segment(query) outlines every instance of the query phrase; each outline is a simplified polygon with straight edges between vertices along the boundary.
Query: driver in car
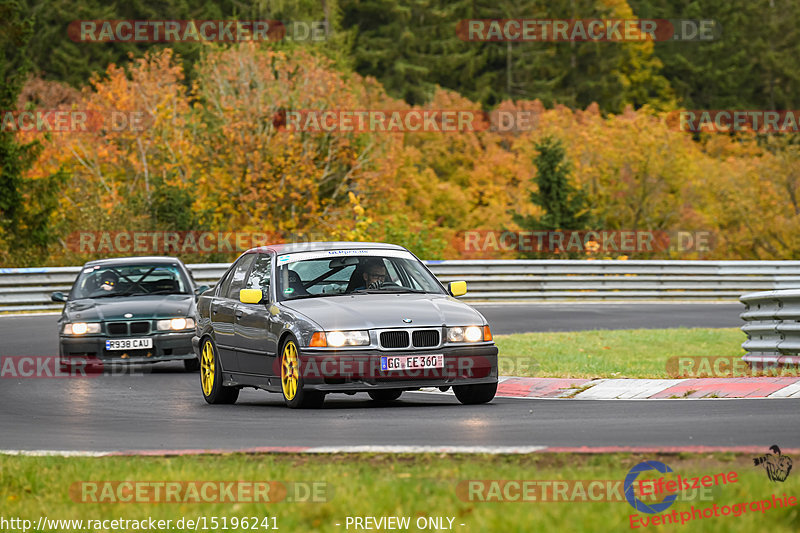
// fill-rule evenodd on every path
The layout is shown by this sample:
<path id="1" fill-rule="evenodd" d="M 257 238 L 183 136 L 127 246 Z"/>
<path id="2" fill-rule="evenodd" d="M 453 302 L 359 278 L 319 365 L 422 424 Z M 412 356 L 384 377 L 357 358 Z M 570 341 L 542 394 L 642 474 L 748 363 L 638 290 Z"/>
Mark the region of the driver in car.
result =
<path id="1" fill-rule="evenodd" d="M 114 290 L 116 286 L 118 280 L 118 276 L 114 272 L 107 270 L 102 273 L 100 277 L 100 287 L 103 291 L 110 292 Z"/>
<path id="2" fill-rule="evenodd" d="M 382 260 L 368 262 L 363 273 L 364 286 L 359 289 L 380 289 L 387 280 L 387 270 Z"/>

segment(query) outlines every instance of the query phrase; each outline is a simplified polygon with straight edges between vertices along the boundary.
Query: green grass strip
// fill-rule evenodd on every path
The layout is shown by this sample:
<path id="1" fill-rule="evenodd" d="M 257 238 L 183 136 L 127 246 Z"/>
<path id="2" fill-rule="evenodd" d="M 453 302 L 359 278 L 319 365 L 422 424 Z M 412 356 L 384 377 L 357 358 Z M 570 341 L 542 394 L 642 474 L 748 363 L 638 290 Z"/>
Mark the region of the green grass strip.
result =
<path id="1" fill-rule="evenodd" d="M 293 455 L 240 455 L 161 458 L 145 457 L 77 458 L 0 456 L 0 497 L 3 518 L 18 517 L 37 521 L 39 516 L 61 519 L 169 519 L 211 517 L 244 517 L 274 517 L 281 532 L 309 531 L 344 532 L 347 517 L 411 517 L 410 531 L 419 531 L 414 522 L 421 517 L 452 517 L 454 531 L 569 531 L 582 532 L 630 530 L 630 515 L 639 514 L 625 501 L 577 501 L 565 502 L 519 501 L 487 502 L 458 488 L 473 480 L 563 481 L 568 480 L 623 480 L 630 468 L 644 460 L 660 460 L 673 469 L 671 476 L 693 477 L 735 471 L 738 482 L 696 493 L 681 495 L 668 512 L 704 507 L 732 505 L 784 494 L 798 495 L 800 475 L 792 475 L 783 483 L 769 482 L 763 468 L 753 466 L 752 457 L 743 453 L 644 455 L 624 453 L 600 455 L 545 453 L 507 456 L 423 454 Z M 324 484 L 326 496 L 315 502 L 235 503 L 75 503 L 69 489 L 82 481 L 126 481 L 278 481 L 288 485 L 297 482 Z M 708 519 L 683 525 L 645 528 L 650 531 L 793 532 L 800 530 L 800 506 Z"/>
<path id="2" fill-rule="evenodd" d="M 596 330 L 575 332 L 545 332 L 494 336 L 501 357 L 500 366 L 501 375 L 541 377 L 591 378 L 669 378 L 666 365 L 669 358 L 679 356 L 719 356 L 740 357 L 745 353 L 740 346 L 747 338 L 740 329 L 680 328 L 676 329 Z"/>

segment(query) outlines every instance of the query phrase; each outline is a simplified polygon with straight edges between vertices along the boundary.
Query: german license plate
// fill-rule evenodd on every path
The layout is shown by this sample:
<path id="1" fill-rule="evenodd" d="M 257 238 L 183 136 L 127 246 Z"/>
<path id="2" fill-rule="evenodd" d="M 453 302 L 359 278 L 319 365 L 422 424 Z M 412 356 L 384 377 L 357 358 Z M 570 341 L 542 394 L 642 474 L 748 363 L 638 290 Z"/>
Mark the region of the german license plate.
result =
<path id="1" fill-rule="evenodd" d="M 127 339 L 122 339 L 106 340 L 106 350 L 119 350 L 142 349 L 153 348 L 152 338 L 129 338 Z"/>
<path id="2" fill-rule="evenodd" d="M 444 358 L 443 354 L 435 354 L 431 355 L 399 356 L 381 356 L 381 371 L 406 370 L 421 369 L 444 368 Z"/>

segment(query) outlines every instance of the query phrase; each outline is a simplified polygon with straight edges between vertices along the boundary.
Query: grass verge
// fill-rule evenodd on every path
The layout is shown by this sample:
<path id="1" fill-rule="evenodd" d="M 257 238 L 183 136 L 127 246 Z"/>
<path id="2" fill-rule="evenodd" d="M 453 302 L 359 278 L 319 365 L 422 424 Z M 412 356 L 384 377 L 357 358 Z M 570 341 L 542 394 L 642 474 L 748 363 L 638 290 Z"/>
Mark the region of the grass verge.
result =
<path id="1" fill-rule="evenodd" d="M 280 531 L 346 531 L 347 516 L 369 517 L 410 516 L 412 532 L 420 530 L 415 523 L 419 517 L 452 517 L 452 531 L 629 531 L 631 515 L 639 514 L 626 501 L 620 482 L 632 467 L 645 460 L 660 460 L 673 469 L 671 476 L 691 477 L 736 471 L 737 482 L 699 492 L 682 494 L 666 512 L 684 512 L 696 508 L 739 504 L 784 495 L 798 495 L 800 476 L 790 476 L 785 483 L 770 483 L 763 469 L 755 467 L 749 454 L 675 454 L 642 456 L 637 454 L 539 454 L 521 455 L 409 455 L 369 454 L 347 455 L 239 455 L 160 458 L 152 457 L 69 458 L 49 457 L 0 457 L 0 498 L 3 518 L 17 517 L 37 521 L 40 515 L 53 519 L 170 519 L 174 525 L 181 517 L 227 518 L 230 531 L 244 530 L 230 527 L 232 517 L 274 517 Z M 326 487 L 324 501 L 260 503 L 75 503 L 69 488 L 82 481 L 125 481 L 177 481 L 236 480 L 322 483 Z M 468 480 L 609 480 L 608 489 L 593 495 L 614 501 L 543 502 L 543 486 L 536 488 L 537 501 L 480 501 L 480 494 L 489 499 L 489 483 L 470 493 L 465 487 Z M 714 518 L 649 529 L 728 532 L 751 531 L 794 532 L 800 530 L 800 507 L 787 507 Z M 570 488 L 566 498 L 581 500 L 581 495 Z M 519 490 L 508 495 L 519 498 Z M 582 499 L 591 499 L 591 491 Z"/>
<path id="2" fill-rule="evenodd" d="M 740 346 L 747 339 L 740 329 L 680 328 L 676 329 L 596 330 L 575 332 L 545 332 L 494 336 L 499 349 L 501 375 L 541 377 L 588 378 L 670 378 L 666 366 L 668 358 L 678 356 L 722 356 L 739 357 L 745 353 Z"/>

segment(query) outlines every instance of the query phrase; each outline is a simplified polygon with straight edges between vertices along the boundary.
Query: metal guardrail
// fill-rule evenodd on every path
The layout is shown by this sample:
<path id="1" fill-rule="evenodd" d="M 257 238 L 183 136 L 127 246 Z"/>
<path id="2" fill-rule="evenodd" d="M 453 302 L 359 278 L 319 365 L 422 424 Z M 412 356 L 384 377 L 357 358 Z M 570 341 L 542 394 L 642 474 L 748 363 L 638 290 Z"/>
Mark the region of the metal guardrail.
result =
<path id="1" fill-rule="evenodd" d="M 764 290 L 800 288 L 800 261 L 680 261 L 628 260 L 449 260 L 425 262 L 440 281 L 467 280 L 469 292 L 465 298 L 471 301 L 537 301 L 578 299 L 585 300 L 735 300 L 745 293 Z M 69 290 L 81 267 L 0 269 L 0 311 L 41 310 L 61 309 L 61 305 L 50 301 L 50 292 Z M 188 265 L 198 283 L 212 285 L 218 280 L 228 263 Z"/>
<path id="2" fill-rule="evenodd" d="M 57 291 L 68 292 L 83 267 L 56 267 L 44 268 L 8 268 L 0 269 L 0 312 L 5 311 L 59 310 L 63 308 L 63 304 L 52 302 L 50 298 L 51 293 Z M 229 263 L 215 263 L 211 264 L 196 264 L 188 265 L 196 282 L 200 285 L 214 285 L 228 267 Z"/>
<path id="3" fill-rule="evenodd" d="M 745 306 L 745 310 L 740 316 L 745 322 L 741 329 L 747 334 L 747 340 L 741 346 L 748 352 L 743 358 L 746 362 L 757 363 L 763 362 L 774 363 L 800 364 L 800 290 L 796 289 L 757 292 L 741 296 L 740 300 Z"/>

